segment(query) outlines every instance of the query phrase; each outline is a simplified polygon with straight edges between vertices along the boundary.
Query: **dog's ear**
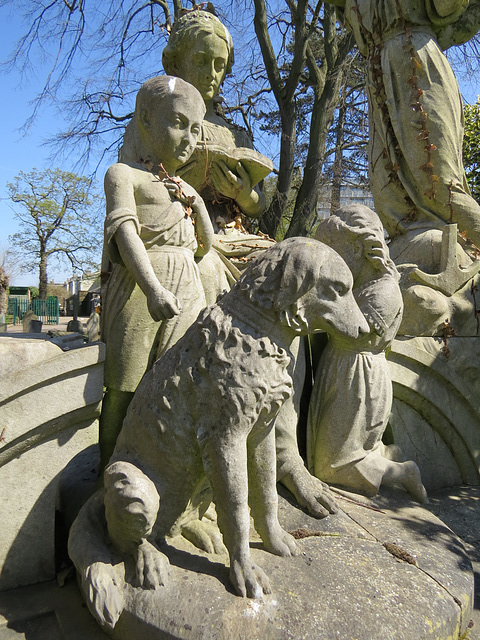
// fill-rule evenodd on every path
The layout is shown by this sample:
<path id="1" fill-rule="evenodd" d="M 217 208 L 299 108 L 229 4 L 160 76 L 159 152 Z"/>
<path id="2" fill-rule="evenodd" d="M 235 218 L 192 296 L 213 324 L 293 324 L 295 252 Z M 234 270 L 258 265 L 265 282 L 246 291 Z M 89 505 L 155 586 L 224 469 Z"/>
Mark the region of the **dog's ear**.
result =
<path id="1" fill-rule="evenodd" d="M 309 327 L 307 319 L 304 312 L 304 305 L 301 299 L 290 305 L 280 313 L 281 322 L 299 335 L 304 335 L 308 333 Z"/>

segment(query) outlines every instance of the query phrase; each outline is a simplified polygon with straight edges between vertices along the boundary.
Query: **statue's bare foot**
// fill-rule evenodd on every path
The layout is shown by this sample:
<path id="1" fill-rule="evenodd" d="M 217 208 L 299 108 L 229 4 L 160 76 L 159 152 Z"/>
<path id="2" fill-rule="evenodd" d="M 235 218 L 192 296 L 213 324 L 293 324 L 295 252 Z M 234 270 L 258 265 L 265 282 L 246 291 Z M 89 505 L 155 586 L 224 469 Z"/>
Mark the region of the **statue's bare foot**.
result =
<path id="1" fill-rule="evenodd" d="M 143 539 L 135 550 L 134 555 L 136 562 L 136 573 L 138 584 L 142 587 L 148 589 L 154 589 L 167 583 L 169 572 L 169 563 L 168 558 L 147 540 Z"/>
<path id="2" fill-rule="evenodd" d="M 304 465 L 298 465 L 291 471 L 286 474 L 281 478 L 281 482 L 294 496 L 299 504 L 307 510 L 313 516 L 319 518 L 323 518 L 331 514 L 336 513 L 340 510 L 335 499 L 328 486 L 317 478 L 311 475 Z"/>
<path id="3" fill-rule="evenodd" d="M 404 458 L 401 449 L 396 444 L 385 445 L 382 455 L 389 460 L 397 462 L 403 462 Z"/>
<path id="4" fill-rule="evenodd" d="M 267 594 L 271 593 L 270 583 L 268 578 L 261 568 L 254 564 L 249 556 L 245 561 L 232 559 L 230 570 L 230 580 L 236 593 L 243 597 L 258 599 L 262 597 L 263 593 Z"/>
<path id="5" fill-rule="evenodd" d="M 404 477 L 401 481 L 401 483 L 411 496 L 421 504 L 426 504 L 429 502 L 426 490 L 422 483 L 420 470 L 415 462 L 411 461 L 407 461 L 403 463 L 400 463 L 404 470 Z"/>
<path id="6" fill-rule="evenodd" d="M 198 548 L 212 554 L 224 555 L 228 553 L 223 541 L 221 533 L 216 523 L 204 519 L 200 520 L 196 519 L 186 524 L 182 525 L 182 535 Z"/>
<path id="7" fill-rule="evenodd" d="M 414 461 L 410 460 L 402 463 L 389 461 L 384 458 L 384 466 L 385 468 L 382 479 L 382 484 L 389 485 L 402 485 L 405 490 L 416 500 L 422 504 L 428 503 L 428 498 L 426 490 L 422 483 L 420 470 Z"/>

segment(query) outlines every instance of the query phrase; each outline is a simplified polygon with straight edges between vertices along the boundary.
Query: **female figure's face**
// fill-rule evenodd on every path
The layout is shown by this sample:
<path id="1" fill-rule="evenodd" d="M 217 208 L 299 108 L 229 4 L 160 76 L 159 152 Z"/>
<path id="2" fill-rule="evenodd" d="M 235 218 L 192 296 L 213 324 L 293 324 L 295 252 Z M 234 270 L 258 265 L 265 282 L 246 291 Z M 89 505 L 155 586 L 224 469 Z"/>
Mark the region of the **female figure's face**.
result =
<path id="1" fill-rule="evenodd" d="M 225 75 L 229 54 L 226 42 L 221 38 L 213 34 L 200 35 L 191 42 L 191 46 L 182 55 L 177 57 L 176 66 L 176 73 L 179 77 L 195 86 L 202 96 L 205 102 L 211 101 L 219 92 L 220 87 Z"/>

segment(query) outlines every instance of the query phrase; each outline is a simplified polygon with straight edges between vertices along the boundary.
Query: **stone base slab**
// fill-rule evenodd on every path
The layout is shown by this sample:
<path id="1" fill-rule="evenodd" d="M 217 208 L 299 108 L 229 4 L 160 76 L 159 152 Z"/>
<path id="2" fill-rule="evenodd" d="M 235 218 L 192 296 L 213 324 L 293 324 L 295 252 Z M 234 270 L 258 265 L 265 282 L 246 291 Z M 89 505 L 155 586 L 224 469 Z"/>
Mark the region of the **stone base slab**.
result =
<path id="1" fill-rule="evenodd" d="M 305 536 L 297 541 L 301 553 L 293 558 L 276 557 L 262 550 L 260 540 L 252 535 L 252 557 L 270 577 L 273 593 L 260 600 L 241 599 L 232 593 L 229 584 L 226 558 L 199 552 L 183 539 L 176 539 L 164 549 L 170 559 L 171 575 L 169 584 L 154 591 L 147 591 L 125 584 L 127 607 L 110 636 L 116 640 L 161 640 L 165 639 L 204 640 L 239 640 L 260 638 L 264 640 L 322 640 L 354 638 L 358 640 L 458 639 L 470 622 L 473 600 L 473 575 L 470 561 L 460 540 L 451 530 L 427 510 L 410 502 L 401 490 L 369 500 L 350 494 L 344 495 L 362 505 L 339 498 L 344 513 L 318 521 L 295 508 L 283 497 L 280 504 L 280 520 L 285 528 Z"/>

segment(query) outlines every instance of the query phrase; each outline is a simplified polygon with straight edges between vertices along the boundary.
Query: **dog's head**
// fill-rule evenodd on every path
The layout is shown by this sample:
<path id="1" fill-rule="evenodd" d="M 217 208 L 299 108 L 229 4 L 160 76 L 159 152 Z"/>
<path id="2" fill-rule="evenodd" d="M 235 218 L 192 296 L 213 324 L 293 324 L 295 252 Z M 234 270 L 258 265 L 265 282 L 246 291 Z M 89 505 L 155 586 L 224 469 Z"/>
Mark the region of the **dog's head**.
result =
<path id="1" fill-rule="evenodd" d="M 248 268 L 237 283 L 237 287 L 246 294 L 251 301 L 263 308 L 277 311 L 282 323 L 299 335 L 321 331 L 346 335 L 355 339 L 361 333 L 368 333 L 369 329 L 365 319 L 354 299 L 352 292 L 353 278 L 344 260 L 332 249 L 323 243 L 307 238 L 291 238 L 275 245 L 259 256 Z"/>

